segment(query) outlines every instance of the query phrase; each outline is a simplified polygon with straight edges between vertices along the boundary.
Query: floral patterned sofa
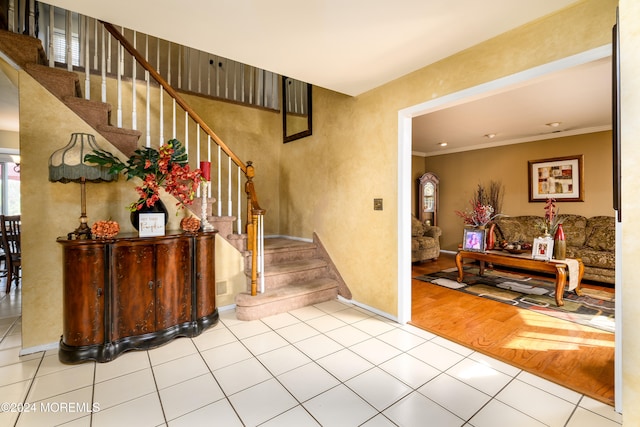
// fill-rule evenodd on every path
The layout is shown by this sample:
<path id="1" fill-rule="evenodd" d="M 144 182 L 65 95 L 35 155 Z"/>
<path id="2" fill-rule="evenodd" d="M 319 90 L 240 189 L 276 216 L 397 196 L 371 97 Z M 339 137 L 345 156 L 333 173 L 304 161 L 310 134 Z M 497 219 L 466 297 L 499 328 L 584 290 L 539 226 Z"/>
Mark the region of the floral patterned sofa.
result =
<path id="1" fill-rule="evenodd" d="M 571 258 L 580 258 L 585 266 L 584 279 L 613 284 L 615 283 L 615 222 L 614 217 L 604 216 L 597 216 L 589 218 L 580 215 L 560 214 L 567 243 L 566 257 Z M 540 236 L 542 231 L 543 216 L 505 216 L 494 220 L 496 225 L 495 229 L 496 241 L 500 242 L 505 240 L 509 242 L 515 242 L 519 241 L 533 243 L 533 239 Z"/>
<path id="2" fill-rule="evenodd" d="M 432 226 L 424 224 L 412 215 L 412 262 L 419 262 L 431 259 L 431 260 L 435 260 L 439 257 L 440 251 L 440 247 L 439 238 L 441 234 L 441 229 L 437 226 Z"/>

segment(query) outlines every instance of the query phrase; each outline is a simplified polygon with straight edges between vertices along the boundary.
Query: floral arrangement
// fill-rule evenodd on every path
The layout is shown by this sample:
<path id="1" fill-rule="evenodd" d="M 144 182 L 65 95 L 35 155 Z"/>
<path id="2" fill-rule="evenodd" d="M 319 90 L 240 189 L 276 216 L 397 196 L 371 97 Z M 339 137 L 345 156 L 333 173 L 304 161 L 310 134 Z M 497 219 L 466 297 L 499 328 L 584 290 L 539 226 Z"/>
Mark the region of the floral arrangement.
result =
<path id="1" fill-rule="evenodd" d="M 554 237 L 558 224 L 561 224 L 565 218 L 558 216 L 559 208 L 556 208 L 556 200 L 553 198 L 547 198 L 544 208 L 545 212 L 545 216 L 543 221 L 542 228 L 545 234 L 549 234 Z"/>
<path id="2" fill-rule="evenodd" d="M 91 231 L 94 236 L 98 238 L 112 238 L 116 236 L 119 232 L 120 228 L 119 224 L 115 221 L 111 220 L 101 220 L 94 223 L 91 228 Z"/>
<path id="3" fill-rule="evenodd" d="M 172 139 L 158 149 L 148 147 L 137 149 L 131 157 L 125 162 L 107 151 L 97 150 L 85 156 L 84 161 L 110 167 L 109 173 L 116 174 L 123 173 L 128 180 L 136 177 L 142 179 L 142 184 L 135 188 L 140 198 L 127 207 L 132 212 L 139 210 L 144 206 L 151 207 L 159 200 L 159 188 L 163 188 L 170 194 L 178 199 L 177 207 L 181 208 L 192 203 L 199 184 L 202 179 L 202 173 L 201 169 L 190 170 L 188 163 L 188 155 L 179 140 Z"/>
<path id="4" fill-rule="evenodd" d="M 501 214 L 494 214 L 494 208 L 490 205 L 478 202 L 470 201 L 471 209 L 467 209 L 466 211 L 455 211 L 455 214 L 462 218 L 465 224 L 465 225 L 480 226 L 485 226 L 494 219 L 503 215 Z"/>

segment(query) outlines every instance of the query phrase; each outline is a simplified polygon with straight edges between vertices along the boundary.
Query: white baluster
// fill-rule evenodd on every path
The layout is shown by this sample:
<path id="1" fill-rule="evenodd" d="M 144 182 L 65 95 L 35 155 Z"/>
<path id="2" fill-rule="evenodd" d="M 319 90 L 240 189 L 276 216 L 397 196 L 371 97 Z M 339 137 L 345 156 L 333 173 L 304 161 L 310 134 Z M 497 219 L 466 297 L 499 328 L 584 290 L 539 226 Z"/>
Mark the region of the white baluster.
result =
<path id="1" fill-rule="evenodd" d="M 102 50 L 101 59 L 101 101 L 106 104 L 107 100 L 107 90 L 106 69 L 105 34 L 104 26 L 102 26 L 101 34 L 102 34 L 101 46 Z"/>
<path id="2" fill-rule="evenodd" d="M 137 130 L 137 99 L 136 82 L 137 64 L 134 58 L 132 58 L 132 124 L 131 128 L 134 130 Z M 133 34 L 133 45 L 134 49 L 137 49 L 137 33 L 134 29 Z"/>
<path id="3" fill-rule="evenodd" d="M 232 172 L 231 157 L 229 157 L 228 160 L 228 216 L 232 216 L 232 208 L 233 210 L 232 203 Z"/>
<path id="4" fill-rule="evenodd" d="M 185 130 L 185 137 L 184 146 L 187 153 L 189 152 L 189 131 L 188 133 L 189 127 L 189 118 L 188 113 L 189 112 L 185 111 L 185 126 L 184 124 Z"/>
<path id="5" fill-rule="evenodd" d="M 242 213 L 241 202 L 242 201 L 241 194 L 241 168 L 237 166 L 237 226 L 238 234 L 242 234 L 242 216 L 241 211 Z"/>
<path id="6" fill-rule="evenodd" d="M 217 173 L 218 171 L 217 176 L 218 185 L 217 192 L 218 212 L 218 216 L 222 216 L 222 205 L 221 190 L 222 192 L 221 185 L 221 148 L 219 145 L 217 148 L 218 153 L 218 157 L 217 166 L 218 164 Z"/>
<path id="7" fill-rule="evenodd" d="M 176 119 L 176 102 L 175 98 L 173 98 L 172 107 L 173 107 L 172 126 L 173 126 L 172 139 L 176 139 L 177 132 L 176 129 L 177 120 Z"/>
<path id="8" fill-rule="evenodd" d="M 94 31 L 94 64 L 93 66 L 94 70 L 97 70 L 99 66 L 98 55 L 99 55 L 98 38 L 98 24 L 97 20 L 93 19 L 92 19 Z"/>
<path id="9" fill-rule="evenodd" d="M 122 104 L 122 73 L 124 69 L 123 48 L 120 44 L 117 44 L 118 57 L 117 60 L 117 127 L 122 128 L 123 117 Z M 121 26 L 121 33 L 124 34 L 124 30 Z"/>
<path id="10" fill-rule="evenodd" d="M 208 133 L 207 136 L 207 161 L 211 162 L 211 137 Z M 212 194 L 211 184 L 208 188 L 208 195 L 210 199 Z"/>
<path id="11" fill-rule="evenodd" d="M 49 37 L 49 67 L 55 67 L 55 56 L 54 31 L 55 13 L 54 15 L 55 8 L 52 4 L 49 7 L 49 25 L 48 29 Z M 10 26 L 9 31 L 13 31 L 11 27 L 12 19 L 11 15 L 12 11 L 13 0 L 10 0 L 9 19 L 8 17 Z"/>
<path id="12" fill-rule="evenodd" d="M 70 11 L 66 11 L 65 28 L 66 51 L 65 55 L 67 67 L 67 71 L 73 71 L 72 44 L 72 16 Z"/>
<path id="13" fill-rule="evenodd" d="M 149 147 L 151 146 L 151 140 L 150 117 L 150 84 L 149 71 L 145 69 L 146 93 L 146 146 Z M 149 44 L 148 42 L 149 36 L 145 34 L 145 60 L 149 63 Z M 135 60 L 134 63 L 135 66 Z"/>
<path id="14" fill-rule="evenodd" d="M 259 284 L 260 292 L 264 293 L 265 289 L 264 280 L 264 224 L 264 217 L 261 213 L 258 217 L 257 235 L 258 251 L 257 273 L 259 277 Z"/>
<path id="15" fill-rule="evenodd" d="M 88 17 L 81 16 L 81 21 L 85 24 L 82 26 L 83 30 L 85 43 L 84 68 L 85 66 L 85 99 L 90 100 L 90 61 L 89 38 L 89 21 Z"/>

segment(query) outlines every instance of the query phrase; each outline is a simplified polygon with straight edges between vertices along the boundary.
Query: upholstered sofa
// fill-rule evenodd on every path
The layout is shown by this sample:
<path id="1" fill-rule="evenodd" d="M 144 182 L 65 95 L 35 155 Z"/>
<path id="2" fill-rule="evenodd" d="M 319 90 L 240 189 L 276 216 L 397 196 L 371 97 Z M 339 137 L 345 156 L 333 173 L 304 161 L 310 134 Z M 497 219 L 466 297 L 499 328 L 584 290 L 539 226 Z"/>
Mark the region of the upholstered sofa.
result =
<path id="1" fill-rule="evenodd" d="M 439 238 L 441 234 L 441 231 L 440 227 L 427 225 L 418 220 L 415 216 L 412 216 L 412 262 L 419 262 L 427 260 L 435 260 L 439 257 L 440 251 L 440 245 Z"/>
<path id="2" fill-rule="evenodd" d="M 613 284 L 615 283 L 615 222 L 614 217 L 604 216 L 597 216 L 589 218 L 580 215 L 560 214 L 567 244 L 566 257 L 571 258 L 580 258 L 585 266 L 584 279 Z M 527 242 L 532 243 L 534 238 L 539 237 L 542 233 L 543 216 L 505 216 L 495 220 L 496 225 L 495 229 L 496 241 L 518 242 Z"/>

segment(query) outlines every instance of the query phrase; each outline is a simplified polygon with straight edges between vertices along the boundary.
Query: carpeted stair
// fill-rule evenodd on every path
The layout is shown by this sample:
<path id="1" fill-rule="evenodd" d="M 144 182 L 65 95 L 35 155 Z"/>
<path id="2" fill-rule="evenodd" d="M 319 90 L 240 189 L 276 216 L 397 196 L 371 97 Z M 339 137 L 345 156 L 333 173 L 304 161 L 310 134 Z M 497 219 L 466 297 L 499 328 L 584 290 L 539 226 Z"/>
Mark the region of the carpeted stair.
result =
<path id="1" fill-rule="evenodd" d="M 314 242 L 305 242 L 296 240 L 280 238 L 265 238 L 265 270 L 264 274 L 265 282 L 265 292 L 252 296 L 247 292 L 239 294 L 236 298 L 236 317 L 241 320 L 254 320 L 325 301 L 335 299 L 339 294 L 347 298 L 351 298 L 350 293 L 315 235 Z"/>
<path id="2" fill-rule="evenodd" d="M 126 155 L 131 155 L 136 148 L 142 132 L 135 130 L 118 128 L 111 125 L 111 105 L 100 102 L 84 99 L 78 74 L 63 69 L 49 67 L 41 43 L 39 39 L 6 31 L 0 29 L 0 49 L 19 66 L 46 88 L 113 145 Z"/>

